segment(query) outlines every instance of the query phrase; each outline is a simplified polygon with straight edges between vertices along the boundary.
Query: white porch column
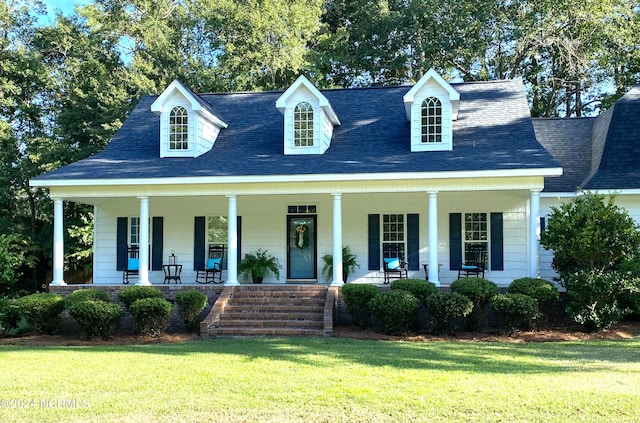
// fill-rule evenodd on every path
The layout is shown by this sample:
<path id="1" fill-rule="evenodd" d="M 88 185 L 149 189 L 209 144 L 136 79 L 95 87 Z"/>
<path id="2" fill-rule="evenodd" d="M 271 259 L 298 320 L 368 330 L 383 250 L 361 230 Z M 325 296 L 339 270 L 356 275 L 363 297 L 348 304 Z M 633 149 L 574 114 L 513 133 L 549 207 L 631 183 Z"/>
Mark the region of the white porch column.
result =
<path id="1" fill-rule="evenodd" d="M 430 191 L 428 194 L 428 279 L 438 287 L 440 286 L 439 275 L 438 250 L 438 222 L 437 191 Z"/>
<path id="2" fill-rule="evenodd" d="M 228 195 L 228 242 L 227 265 L 227 280 L 224 285 L 230 286 L 239 285 L 237 268 L 238 264 L 237 260 L 238 246 L 237 219 L 237 197 L 234 195 Z"/>
<path id="3" fill-rule="evenodd" d="M 530 201 L 530 229 L 529 268 L 529 276 L 536 279 L 539 275 L 539 253 L 540 249 L 539 247 L 540 225 L 540 190 L 531 190 Z"/>
<path id="4" fill-rule="evenodd" d="M 140 224 L 139 255 L 139 279 L 136 285 L 151 285 L 149 278 L 149 197 L 143 196 L 138 198 L 140 199 Z"/>
<path id="5" fill-rule="evenodd" d="M 50 285 L 57 286 L 62 286 L 67 285 L 64 279 L 64 235 L 63 200 L 55 197 L 54 202 L 54 222 L 53 245 L 53 279 Z"/>
<path id="6" fill-rule="evenodd" d="M 341 193 L 332 194 L 333 198 L 333 273 L 333 277 L 331 286 L 341 286 L 343 283 L 343 269 L 342 246 L 342 220 Z"/>

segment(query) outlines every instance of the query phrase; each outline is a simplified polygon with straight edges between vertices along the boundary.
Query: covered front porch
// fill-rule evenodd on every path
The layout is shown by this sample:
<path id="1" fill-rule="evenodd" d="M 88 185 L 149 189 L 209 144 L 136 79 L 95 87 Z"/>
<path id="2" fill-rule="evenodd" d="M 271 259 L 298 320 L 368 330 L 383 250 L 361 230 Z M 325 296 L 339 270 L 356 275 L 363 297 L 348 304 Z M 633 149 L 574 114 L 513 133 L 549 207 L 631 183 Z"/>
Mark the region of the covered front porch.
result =
<path id="1" fill-rule="evenodd" d="M 448 179 L 409 178 L 405 177 L 394 180 L 337 180 L 330 183 L 310 180 L 298 182 L 281 180 L 266 182 L 214 184 L 204 181 L 167 184 L 167 180 L 128 185 L 102 182 L 99 186 L 50 186 L 55 220 L 54 239 L 53 286 L 64 286 L 64 200 L 94 205 L 94 236 L 93 283 L 97 285 L 122 285 L 122 248 L 128 245 L 149 246 L 140 249 L 139 272 L 133 283 L 141 285 L 165 285 L 163 267 L 172 255 L 182 267 L 180 281 L 182 285 L 194 285 L 198 268 L 205 261 L 208 244 L 223 244 L 225 253 L 222 279 L 224 287 L 251 284 L 251 280 L 238 273 L 238 263 L 247 253 L 262 249 L 277 257 L 280 265 L 280 279 L 268 274 L 265 284 L 306 284 L 339 286 L 343 284 L 342 247 L 347 245 L 357 257 L 357 267 L 347 282 L 383 284 L 382 259 L 387 246 L 392 246 L 403 255 L 409 266 L 408 276 L 447 285 L 457 278 L 456 264 L 464 261 L 465 245 L 483 243 L 488 253 L 486 278 L 506 287 L 514 278 L 539 275 L 539 212 L 543 177 L 475 177 Z M 322 272 L 324 255 L 331 255 L 335 264 L 330 275 Z M 305 237 L 300 244 L 300 226 L 305 228 Z"/>

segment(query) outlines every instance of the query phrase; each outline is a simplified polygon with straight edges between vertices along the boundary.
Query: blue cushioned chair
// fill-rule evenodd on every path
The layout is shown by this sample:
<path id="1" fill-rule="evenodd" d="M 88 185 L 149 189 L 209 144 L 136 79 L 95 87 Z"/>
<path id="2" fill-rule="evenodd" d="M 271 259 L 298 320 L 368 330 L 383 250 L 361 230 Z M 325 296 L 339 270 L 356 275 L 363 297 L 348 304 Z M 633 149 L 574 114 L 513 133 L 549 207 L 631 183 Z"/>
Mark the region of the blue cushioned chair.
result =
<path id="1" fill-rule="evenodd" d="M 129 284 L 129 276 L 135 276 L 139 275 L 139 250 L 138 246 L 128 246 L 127 249 L 127 261 L 124 269 L 123 270 L 123 284 Z"/>
<path id="2" fill-rule="evenodd" d="M 397 278 L 402 279 L 408 277 L 408 265 L 404 260 L 404 256 L 403 252 L 393 246 L 394 245 L 385 244 L 383 248 L 383 260 L 384 284 L 389 284 L 391 278 Z"/>
<path id="3" fill-rule="evenodd" d="M 463 263 L 458 271 L 458 279 L 471 276 L 484 278 L 486 255 L 486 250 L 484 245 L 478 244 L 473 244 L 468 247 L 465 256 L 465 262 Z"/>
<path id="4" fill-rule="evenodd" d="M 207 260 L 204 268 L 197 271 L 196 282 L 201 284 L 212 283 L 219 284 L 223 282 L 222 277 L 222 263 L 224 255 L 224 245 L 209 245 Z"/>

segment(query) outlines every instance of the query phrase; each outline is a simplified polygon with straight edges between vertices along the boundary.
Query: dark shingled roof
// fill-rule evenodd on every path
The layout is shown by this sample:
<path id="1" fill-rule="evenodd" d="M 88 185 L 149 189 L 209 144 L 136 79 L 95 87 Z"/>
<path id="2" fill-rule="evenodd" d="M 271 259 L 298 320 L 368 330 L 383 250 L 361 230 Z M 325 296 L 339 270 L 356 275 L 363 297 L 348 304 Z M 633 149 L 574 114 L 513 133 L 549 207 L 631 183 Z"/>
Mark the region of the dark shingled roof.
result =
<path id="1" fill-rule="evenodd" d="M 594 164 L 600 164 L 593 169 L 597 169 L 591 177 L 584 185 L 584 189 L 640 189 L 640 167 L 638 159 L 640 155 L 640 86 L 636 86 L 615 103 L 610 111 L 610 121 L 603 148 L 601 158 L 594 157 Z M 594 150 L 597 145 L 594 141 Z M 598 118 L 606 118 L 604 115 Z"/>
<path id="2" fill-rule="evenodd" d="M 274 105 L 281 92 L 234 93 L 228 94 L 200 94 L 198 98 L 210 104 L 229 126 L 222 130 L 212 150 L 196 158 L 159 158 L 159 116 L 149 110 L 157 96 L 143 97 L 105 150 L 96 155 L 40 176 L 35 180 L 103 179 L 267 175 L 382 173 L 393 172 L 428 172 L 556 168 L 560 165 L 536 140 L 522 83 L 518 81 L 494 81 L 496 82 L 452 84 L 461 96 L 458 120 L 453 123 L 453 151 L 410 153 L 410 127 L 405 114 L 403 96 L 411 87 L 399 87 L 323 90 L 343 125 L 335 128 L 330 148 L 323 155 L 283 155 L 283 116 Z"/>
<path id="3" fill-rule="evenodd" d="M 545 192 L 575 192 L 578 188 L 586 189 L 607 190 L 640 189 L 640 167 L 637 160 L 640 155 L 640 86 L 635 86 L 609 109 L 596 118 L 534 119 L 533 123 L 538 140 L 563 166 L 563 176 L 559 178 L 545 178 Z"/>
<path id="4" fill-rule="evenodd" d="M 532 119 L 538 141 L 562 164 L 563 172 L 562 177 L 545 177 L 545 192 L 575 192 L 591 172 L 592 162 L 591 157 L 593 124 L 596 118 L 579 118 L 575 119 L 557 118 Z"/>

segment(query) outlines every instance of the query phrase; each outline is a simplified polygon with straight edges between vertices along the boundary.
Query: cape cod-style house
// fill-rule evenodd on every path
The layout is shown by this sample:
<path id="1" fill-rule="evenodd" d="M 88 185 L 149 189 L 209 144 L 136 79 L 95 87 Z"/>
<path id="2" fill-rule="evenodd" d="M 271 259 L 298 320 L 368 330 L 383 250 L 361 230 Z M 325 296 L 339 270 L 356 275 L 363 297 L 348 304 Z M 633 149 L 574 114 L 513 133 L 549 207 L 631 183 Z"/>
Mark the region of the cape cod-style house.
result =
<path id="1" fill-rule="evenodd" d="M 636 164 L 640 142 L 640 89 L 635 88 L 598 118 L 564 119 L 531 119 L 523 83 L 515 80 L 450 84 L 431 69 L 414 86 L 320 90 L 302 75 L 284 92 L 196 94 L 176 80 L 159 95 L 143 97 L 103 152 L 32 179 L 32 186 L 49 188 L 55 211 L 53 285 L 64 285 L 62 202 L 71 201 L 94 205 L 94 284 L 120 285 L 128 245 L 147 246 L 139 249 L 138 284 L 163 284 L 162 266 L 173 253 L 182 265 L 182 283 L 195 282 L 196 271 L 204 265 L 209 244 L 224 245 L 223 284 L 231 286 L 246 282 L 237 272 L 238 261 L 246 254 L 262 248 L 277 257 L 282 267 L 279 281 L 270 274 L 264 282 L 342 285 L 341 248 L 348 245 L 360 264 L 348 282 L 383 282 L 383 258 L 389 250 L 401 254 L 407 262 L 409 275 L 448 285 L 455 279 L 470 245 L 481 245 L 487 253 L 485 277 L 504 287 L 521 276 L 552 278 L 551 255 L 539 247 L 539 234 L 550 207 L 584 189 L 619 192 L 619 202 L 640 218 L 640 167 Z M 322 275 L 322 255 L 333 255 L 335 265 L 331 275 Z"/>

